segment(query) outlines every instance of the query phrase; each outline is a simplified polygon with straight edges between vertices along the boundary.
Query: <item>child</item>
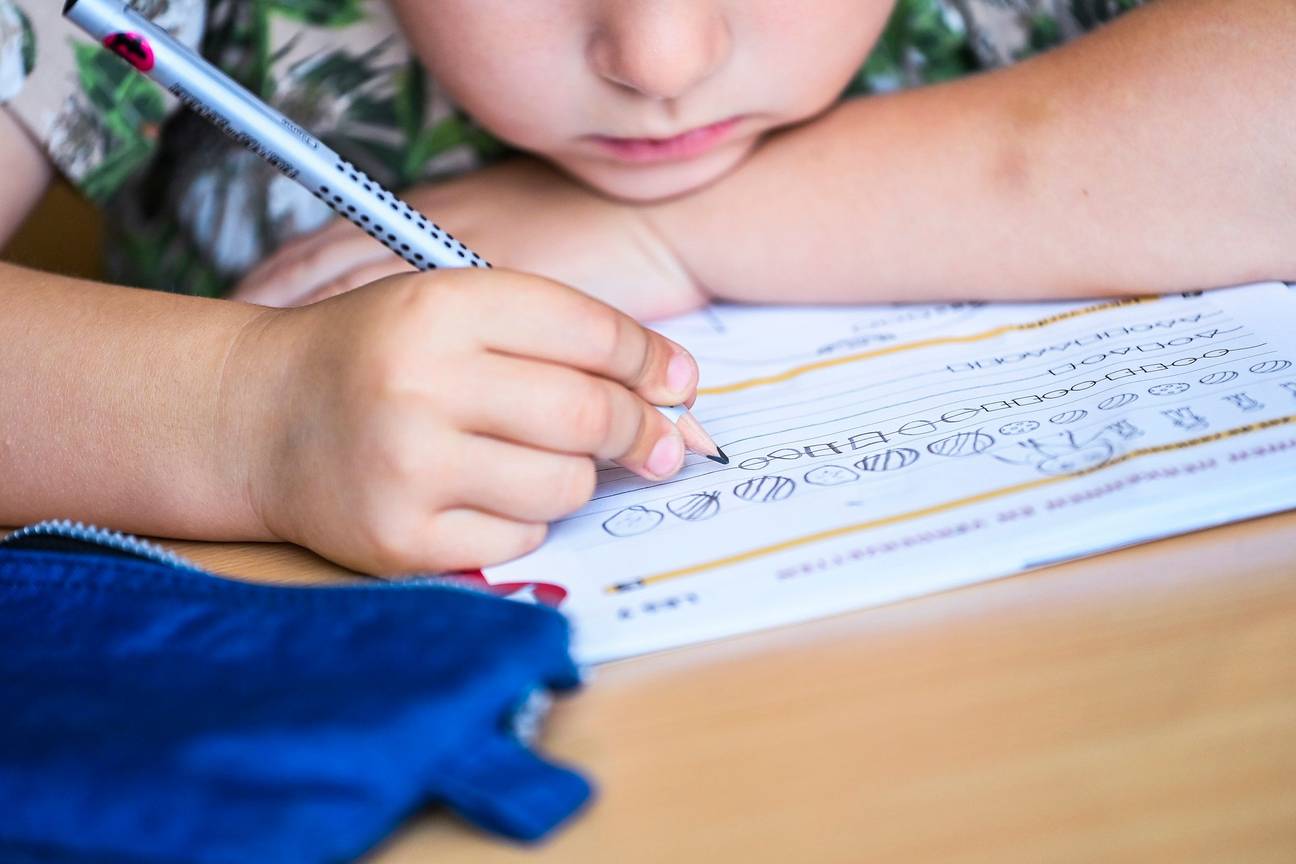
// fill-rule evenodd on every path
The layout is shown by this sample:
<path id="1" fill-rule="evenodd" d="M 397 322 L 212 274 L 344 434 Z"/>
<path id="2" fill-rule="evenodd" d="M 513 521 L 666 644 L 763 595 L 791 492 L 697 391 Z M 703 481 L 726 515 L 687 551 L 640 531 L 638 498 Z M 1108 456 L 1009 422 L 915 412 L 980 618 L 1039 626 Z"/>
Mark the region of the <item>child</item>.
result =
<path id="1" fill-rule="evenodd" d="M 371 174 L 395 186 L 493 262 L 566 282 L 642 317 L 686 310 L 709 298 L 790 302 L 1052 297 L 1178 290 L 1296 273 L 1296 168 L 1292 161 L 1296 10 L 1288 0 L 1159 0 L 1066 47 L 1023 64 L 935 87 L 836 104 L 843 90 L 880 90 L 1007 62 L 1110 19 L 1131 0 L 822 1 L 607 0 L 514 3 L 494 0 L 339 0 L 257 3 L 139 0 L 142 7 Z M 117 281 L 209 295 L 235 283 L 235 298 L 287 307 L 362 288 L 323 303 L 280 309 L 97 286 L 3 266 L 0 399 L 12 409 L 0 421 L 1 523 L 70 514 L 133 530 L 184 537 L 288 539 L 370 572 L 470 566 L 511 558 L 541 542 L 545 522 L 581 506 L 592 490 L 592 457 L 616 458 L 648 478 L 673 475 L 684 457 L 677 433 L 647 405 L 691 398 L 698 372 L 685 352 L 606 306 L 546 280 L 503 270 L 416 275 L 350 225 L 332 223 L 314 199 L 186 113 L 169 119 L 154 87 L 59 24 L 56 3 L 0 0 L 1 148 L 12 173 L 0 229 L 11 229 L 41 193 L 54 164 L 112 211 Z M 471 169 L 493 149 L 494 138 L 528 154 L 432 186 L 419 181 Z"/>

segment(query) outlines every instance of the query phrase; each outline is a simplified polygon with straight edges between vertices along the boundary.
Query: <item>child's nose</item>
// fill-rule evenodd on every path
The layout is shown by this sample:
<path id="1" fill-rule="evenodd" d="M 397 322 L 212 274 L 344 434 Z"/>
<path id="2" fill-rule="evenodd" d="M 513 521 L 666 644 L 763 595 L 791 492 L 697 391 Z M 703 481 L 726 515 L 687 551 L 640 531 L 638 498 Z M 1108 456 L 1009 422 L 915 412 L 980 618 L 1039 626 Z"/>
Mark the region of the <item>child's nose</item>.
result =
<path id="1" fill-rule="evenodd" d="M 676 100 L 713 74 L 728 58 L 730 47 L 730 35 L 727 21 L 715 3 L 705 0 L 622 0 L 608 4 L 596 27 L 588 47 L 590 63 L 600 77 L 652 99 Z"/>

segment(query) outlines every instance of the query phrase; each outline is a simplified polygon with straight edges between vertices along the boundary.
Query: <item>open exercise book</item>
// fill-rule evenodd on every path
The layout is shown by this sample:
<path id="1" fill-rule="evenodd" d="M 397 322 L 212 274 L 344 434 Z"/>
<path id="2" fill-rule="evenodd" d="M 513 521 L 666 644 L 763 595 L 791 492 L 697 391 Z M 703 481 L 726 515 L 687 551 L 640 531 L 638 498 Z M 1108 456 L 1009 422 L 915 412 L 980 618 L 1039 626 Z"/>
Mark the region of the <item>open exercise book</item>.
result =
<path id="1" fill-rule="evenodd" d="M 681 475 L 662 483 L 646 483 L 617 466 L 602 466 L 594 499 L 586 508 L 554 525 L 547 544 L 527 558 L 485 572 L 490 583 L 553 583 L 566 592 L 561 607 L 573 620 L 577 658 L 597 662 L 931 593 L 1068 559 L 1296 506 L 1296 288 L 1269 284 L 1182 296 L 1065 304 L 772 308 L 722 306 L 663 323 L 658 328 L 694 352 L 704 376 L 695 414 L 733 460 L 728 467 L 691 455 Z"/>

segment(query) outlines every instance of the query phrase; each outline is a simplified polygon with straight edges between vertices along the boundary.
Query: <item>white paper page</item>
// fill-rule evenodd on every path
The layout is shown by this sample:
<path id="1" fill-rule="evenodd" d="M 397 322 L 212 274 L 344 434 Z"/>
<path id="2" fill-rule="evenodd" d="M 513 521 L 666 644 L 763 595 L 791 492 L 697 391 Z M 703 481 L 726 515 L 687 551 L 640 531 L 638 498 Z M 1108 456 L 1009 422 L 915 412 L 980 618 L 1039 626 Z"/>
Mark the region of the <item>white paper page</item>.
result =
<path id="1" fill-rule="evenodd" d="M 704 385 L 694 413 L 733 460 L 728 467 L 692 456 L 679 477 L 650 484 L 615 466 L 603 466 L 593 502 L 555 525 L 545 546 L 525 559 L 486 571 L 491 583 L 554 583 L 568 592 L 561 608 L 573 619 L 577 657 L 595 662 L 783 624 L 967 584 L 1113 548 L 1296 506 L 1296 289 L 1271 283 L 1186 296 L 1092 303 L 838 308 L 719 307 L 664 323 L 660 330 L 690 348 L 702 365 Z"/>

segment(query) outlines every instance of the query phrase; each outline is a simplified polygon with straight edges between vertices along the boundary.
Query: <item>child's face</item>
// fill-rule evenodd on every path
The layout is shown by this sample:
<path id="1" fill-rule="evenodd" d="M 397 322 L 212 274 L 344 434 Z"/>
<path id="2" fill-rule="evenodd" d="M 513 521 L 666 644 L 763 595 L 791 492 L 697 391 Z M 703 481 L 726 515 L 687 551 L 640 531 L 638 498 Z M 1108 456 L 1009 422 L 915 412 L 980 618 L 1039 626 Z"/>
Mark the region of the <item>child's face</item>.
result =
<path id="1" fill-rule="evenodd" d="M 873 0 L 538 0 L 391 0 L 417 55 L 453 98 L 494 134 L 521 149 L 536 153 L 607 194 L 633 200 L 657 199 L 686 192 L 711 181 L 740 162 L 766 131 L 811 117 L 831 104 L 859 67 L 882 28 L 893 3 Z"/>

